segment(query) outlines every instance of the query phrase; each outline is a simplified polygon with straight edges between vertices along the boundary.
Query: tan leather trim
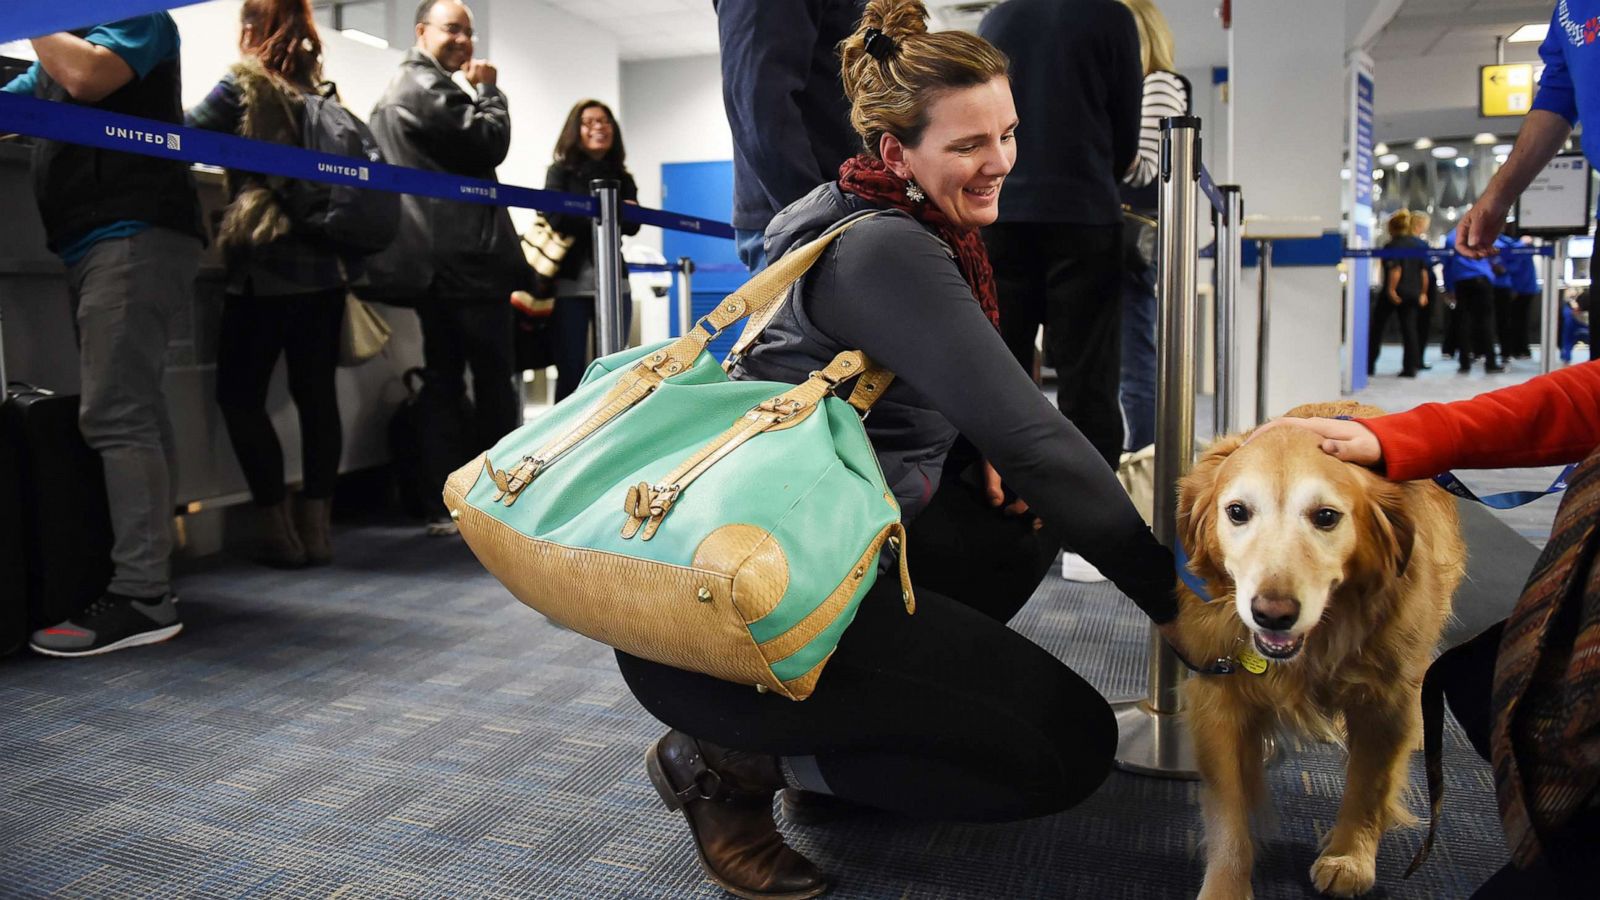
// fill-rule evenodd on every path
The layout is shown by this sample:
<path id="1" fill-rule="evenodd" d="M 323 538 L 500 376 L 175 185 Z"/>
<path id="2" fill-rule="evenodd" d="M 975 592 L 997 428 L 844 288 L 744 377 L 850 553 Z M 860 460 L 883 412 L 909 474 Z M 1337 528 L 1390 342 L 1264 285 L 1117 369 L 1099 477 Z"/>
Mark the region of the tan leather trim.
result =
<path id="1" fill-rule="evenodd" d="M 759 337 L 788 296 L 791 286 L 805 274 L 833 241 L 856 224 L 876 214 L 864 215 L 818 237 L 806 244 L 790 250 L 753 278 L 731 296 L 741 298 L 748 310 L 741 315 L 749 315 L 751 319 L 734 344 L 732 356 L 742 356 Z M 716 328 L 725 329 L 738 320 L 737 316 L 722 321 L 719 310 L 708 316 Z"/>
<path id="2" fill-rule="evenodd" d="M 833 654 L 830 652 L 824 659 L 802 676 L 783 682 L 788 695 L 797 700 L 804 700 L 813 693 L 823 670 Z"/>
<path id="3" fill-rule="evenodd" d="M 730 524 L 718 528 L 705 538 L 697 548 L 692 561 L 692 567 L 730 576 L 733 580 L 733 603 L 747 625 L 764 617 L 777 607 L 789 586 L 789 569 L 786 557 L 776 540 L 765 530 L 750 524 Z"/>
<path id="4" fill-rule="evenodd" d="M 524 536 L 501 521 L 464 502 L 464 494 L 482 469 L 476 460 L 450 476 L 443 492 L 447 507 L 455 514 L 462 535 L 484 566 L 522 602 L 582 634 L 629 653 L 667 665 L 705 673 L 732 682 L 761 686 L 795 700 L 796 694 L 773 675 L 732 601 L 733 579 L 721 573 L 637 559 L 603 551 L 572 548 Z M 699 599 L 702 590 L 710 595 L 709 601 Z"/>
<path id="5" fill-rule="evenodd" d="M 848 399 L 850 405 L 864 415 L 870 411 L 872 407 L 887 391 L 895 376 L 893 372 L 875 365 L 870 359 L 865 359 L 866 368 L 857 380 Z"/>
<path id="6" fill-rule="evenodd" d="M 844 578 L 818 606 L 787 631 L 761 644 L 759 648 L 769 663 L 775 663 L 793 655 L 833 623 L 844 610 L 875 563 L 876 556 L 891 534 L 896 533 L 901 526 L 896 523 L 887 527 L 875 537 Z"/>

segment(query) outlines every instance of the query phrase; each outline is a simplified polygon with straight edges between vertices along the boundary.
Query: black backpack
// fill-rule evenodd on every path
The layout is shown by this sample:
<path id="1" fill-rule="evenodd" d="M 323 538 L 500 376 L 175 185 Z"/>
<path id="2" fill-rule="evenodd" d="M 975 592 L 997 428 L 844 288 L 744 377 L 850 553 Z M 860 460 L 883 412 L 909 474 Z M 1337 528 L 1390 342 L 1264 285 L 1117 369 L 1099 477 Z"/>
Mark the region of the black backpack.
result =
<path id="1" fill-rule="evenodd" d="M 366 256 L 385 249 L 395 238 L 400 218 L 400 195 L 391 192 L 296 179 L 289 182 L 284 198 L 287 212 L 305 234 L 346 256 Z M 383 163 L 383 156 L 368 127 L 339 103 L 334 85 L 329 81 L 305 96 L 300 142 L 305 149 L 357 159 L 348 169 L 364 181 L 368 163 Z"/>

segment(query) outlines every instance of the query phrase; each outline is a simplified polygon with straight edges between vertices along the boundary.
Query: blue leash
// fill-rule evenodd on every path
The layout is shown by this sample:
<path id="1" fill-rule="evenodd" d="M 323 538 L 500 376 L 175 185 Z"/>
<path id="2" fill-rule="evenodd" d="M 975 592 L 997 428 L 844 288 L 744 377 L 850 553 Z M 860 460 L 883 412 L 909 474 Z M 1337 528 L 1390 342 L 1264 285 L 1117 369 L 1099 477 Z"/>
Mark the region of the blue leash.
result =
<path id="1" fill-rule="evenodd" d="M 1549 495 L 1563 491 L 1568 487 L 1567 482 L 1577 468 L 1577 464 L 1572 464 L 1565 467 L 1548 489 L 1540 491 L 1523 490 L 1505 492 L 1479 497 L 1472 491 L 1452 472 L 1447 472 L 1434 476 L 1433 481 L 1445 490 L 1458 497 L 1483 504 L 1494 509 L 1505 510 L 1522 506 Z"/>

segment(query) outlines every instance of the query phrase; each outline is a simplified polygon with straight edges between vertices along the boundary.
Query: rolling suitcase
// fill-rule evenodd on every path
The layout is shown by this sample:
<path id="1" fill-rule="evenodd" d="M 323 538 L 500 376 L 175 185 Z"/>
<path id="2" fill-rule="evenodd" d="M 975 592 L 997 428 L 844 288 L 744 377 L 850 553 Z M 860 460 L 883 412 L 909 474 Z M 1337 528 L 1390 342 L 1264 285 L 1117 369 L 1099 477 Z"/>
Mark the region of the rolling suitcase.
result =
<path id="1" fill-rule="evenodd" d="M 0 657 L 20 648 L 28 636 L 27 570 L 21 505 L 22 463 L 17 442 L 0 433 Z M 10 415 L 3 407 L 9 397 L 0 396 L 0 418 Z"/>
<path id="2" fill-rule="evenodd" d="M 28 629 L 44 628 L 70 618 L 102 594 L 110 581 L 112 534 L 100 456 L 85 443 L 78 428 L 78 396 L 60 394 L 27 385 L 13 384 L 0 411 L 0 441 L 10 445 L 21 459 L 20 501 L 27 584 Z"/>

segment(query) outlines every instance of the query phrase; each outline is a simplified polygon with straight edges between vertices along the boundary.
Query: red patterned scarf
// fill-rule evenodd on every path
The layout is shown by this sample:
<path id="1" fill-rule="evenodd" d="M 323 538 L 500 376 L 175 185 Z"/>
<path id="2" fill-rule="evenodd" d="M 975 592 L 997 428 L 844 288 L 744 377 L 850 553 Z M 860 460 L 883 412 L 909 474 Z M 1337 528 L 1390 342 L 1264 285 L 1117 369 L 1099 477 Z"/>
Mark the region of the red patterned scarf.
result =
<path id="1" fill-rule="evenodd" d="M 999 330 L 999 314 L 993 270 L 978 230 L 958 227 L 936 206 L 926 201 L 913 202 L 906 195 L 907 181 L 896 176 L 882 161 L 866 155 L 858 155 L 841 164 L 839 183 L 842 189 L 870 203 L 907 212 L 918 221 L 930 227 L 955 251 L 958 267 L 991 324 Z"/>

